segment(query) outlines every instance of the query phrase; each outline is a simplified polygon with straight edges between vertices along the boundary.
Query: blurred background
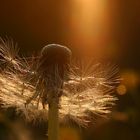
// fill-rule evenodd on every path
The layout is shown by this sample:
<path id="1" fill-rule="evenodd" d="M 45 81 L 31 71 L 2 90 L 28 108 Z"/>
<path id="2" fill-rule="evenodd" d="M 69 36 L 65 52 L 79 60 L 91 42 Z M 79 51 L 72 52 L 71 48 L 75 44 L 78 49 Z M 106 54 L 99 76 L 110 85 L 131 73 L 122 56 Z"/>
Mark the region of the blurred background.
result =
<path id="1" fill-rule="evenodd" d="M 13 1 L 5 0 L 0 0 L 0 35 L 2 38 L 9 37 L 13 38 L 14 41 L 17 42 L 20 49 L 20 53 L 24 54 L 24 56 L 30 56 L 34 53 L 38 53 L 42 47 L 50 43 L 56 43 L 65 45 L 72 49 L 74 56 L 90 56 L 99 61 L 103 61 L 112 62 L 118 65 L 120 69 L 120 73 L 123 79 L 121 83 L 118 87 L 115 94 L 119 99 L 116 108 L 113 112 L 110 120 L 104 121 L 100 121 L 96 123 L 88 129 L 82 130 L 83 137 L 79 133 L 79 129 L 62 128 L 61 133 L 62 137 L 61 140 L 125 140 L 123 139 L 132 140 L 140 140 L 140 1 L 138 0 L 64 0 L 11 0 Z M 20 123 L 10 114 L 6 115 L 0 114 L 0 140 L 15 140 L 16 135 L 18 140 L 41 140 L 46 139 L 44 133 L 45 125 L 30 127 Z M 18 136 L 14 132 L 18 130 L 23 130 L 18 132 Z"/>

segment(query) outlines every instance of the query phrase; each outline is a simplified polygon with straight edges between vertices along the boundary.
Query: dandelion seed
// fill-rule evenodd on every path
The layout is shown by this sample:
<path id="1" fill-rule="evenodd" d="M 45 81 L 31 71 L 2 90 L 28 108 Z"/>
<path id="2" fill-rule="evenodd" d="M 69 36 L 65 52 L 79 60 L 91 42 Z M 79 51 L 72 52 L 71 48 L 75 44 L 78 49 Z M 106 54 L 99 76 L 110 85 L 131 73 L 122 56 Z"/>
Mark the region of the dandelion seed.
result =
<path id="1" fill-rule="evenodd" d="M 63 95 L 60 95 L 59 110 L 59 116 L 60 122 L 63 122 L 71 120 L 75 122 L 79 125 L 86 126 L 90 122 L 94 120 L 95 116 L 106 117 L 110 114 L 112 106 L 114 105 L 117 98 L 112 95 L 119 81 L 118 71 L 115 67 L 107 66 L 105 67 L 100 64 L 93 64 L 93 62 L 86 64 L 79 65 L 69 64 L 68 66 L 71 70 L 67 71 L 67 65 L 66 68 L 66 73 L 61 75 L 59 66 L 55 66 L 57 67 L 56 71 L 51 71 L 51 68 L 46 67 L 46 68 L 43 72 L 41 67 L 44 67 L 46 60 L 41 60 L 40 55 L 35 58 L 36 60 L 33 65 L 30 63 L 31 59 L 27 58 L 20 58 L 17 53 L 18 53 L 17 48 L 12 45 L 14 44 L 10 41 L 3 41 L 1 38 L 0 53 L 1 58 L 0 62 L 2 67 L 9 67 L 7 68 L 1 69 L 0 76 L 0 100 L 1 108 L 5 109 L 11 107 L 15 107 L 18 114 L 22 115 L 27 121 L 44 120 L 48 117 L 48 108 L 49 96 L 43 93 L 46 88 L 46 84 L 43 80 L 49 79 L 49 75 L 45 72 L 51 73 L 55 75 L 59 75 L 56 79 L 52 79 L 53 85 L 47 85 L 53 87 L 53 90 L 63 91 Z M 63 88 L 61 87 L 61 82 L 63 82 Z M 54 85 L 57 83 L 60 84 L 59 86 Z M 52 60 L 47 63 L 52 63 L 53 57 Z M 45 76 L 40 75 L 42 74 L 45 75 Z M 25 103 L 27 105 L 25 108 Z M 59 80 L 56 82 L 55 80 Z"/>
<path id="2" fill-rule="evenodd" d="M 13 41 L 12 39 L 8 40 L 3 40 L 1 37 L 0 39 L 0 57 L 3 59 L 0 59 L 2 64 L 3 64 L 4 67 L 8 69 L 9 68 L 19 69 L 19 68 L 21 64 L 19 60 L 17 59 L 19 58 L 18 53 L 19 49 L 17 47 L 17 43 L 15 46 Z"/>

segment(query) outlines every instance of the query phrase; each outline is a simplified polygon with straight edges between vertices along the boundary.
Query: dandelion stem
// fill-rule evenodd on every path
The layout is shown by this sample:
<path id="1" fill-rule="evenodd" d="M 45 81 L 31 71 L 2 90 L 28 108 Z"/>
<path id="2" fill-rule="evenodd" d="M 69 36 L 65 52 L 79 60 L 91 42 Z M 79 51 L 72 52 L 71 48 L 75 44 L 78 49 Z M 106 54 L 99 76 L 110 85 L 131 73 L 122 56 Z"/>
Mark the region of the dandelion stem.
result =
<path id="1" fill-rule="evenodd" d="M 59 99 L 63 93 L 62 88 L 63 90 L 63 83 L 67 74 L 68 66 L 70 60 L 71 52 L 68 48 L 57 44 L 50 44 L 42 49 L 42 51 L 39 64 L 40 63 L 38 71 L 39 75 L 40 75 L 44 78 L 46 85 L 46 90 L 44 95 L 43 96 L 43 106 L 44 106 L 46 101 L 48 102 L 49 106 L 49 112 L 48 110 L 49 115 L 48 130 L 48 134 L 49 140 L 58 140 L 59 132 Z"/>
<path id="2" fill-rule="evenodd" d="M 49 104 L 49 117 L 48 128 L 48 132 L 49 140 L 58 140 L 59 125 L 59 119 L 58 121 L 59 117 L 59 110 L 58 109 L 59 99 L 53 99 L 52 103 Z"/>

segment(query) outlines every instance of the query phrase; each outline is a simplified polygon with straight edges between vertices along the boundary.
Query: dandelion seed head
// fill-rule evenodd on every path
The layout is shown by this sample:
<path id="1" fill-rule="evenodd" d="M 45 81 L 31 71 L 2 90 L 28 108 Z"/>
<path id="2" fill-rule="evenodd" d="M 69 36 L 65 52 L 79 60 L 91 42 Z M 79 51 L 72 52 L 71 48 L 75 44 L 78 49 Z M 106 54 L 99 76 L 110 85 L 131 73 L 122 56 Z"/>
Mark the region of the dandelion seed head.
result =
<path id="1" fill-rule="evenodd" d="M 57 89 L 63 91 L 63 95 L 60 97 L 60 101 L 59 106 L 60 104 L 59 113 L 60 121 L 63 122 L 71 120 L 75 122 L 79 125 L 86 126 L 90 122 L 94 121 L 95 116 L 102 117 L 106 118 L 111 112 L 111 108 L 115 105 L 117 98 L 112 95 L 116 87 L 119 82 L 119 77 L 117 68 L 109 65 L 105 67 L 100 64 L 95 64 L 93 62 L 78 64 L 69 64 L 70 71 L 68 72 L 69 80 L 64 81 L 63 88 Z M 15 107 L 18 114 L 23 117 L 28 121 L 40 121 L 44 120 L 45 122 L 48 115 L 48 106 L 44 110 L 39 96 L 37 96 L 31 100 L 31 101 L 26 108 L 25 105 L 26 101 L 33 96 L 36 92 L 40 95 L 44 90 L 45 86 L 41 82 L 37 84 L 37 79 L 33 82 L 23 75 L 22 71 L 29 71 L 31 68 L 30 66 L 26 67 L 22 67 L 25 65 L 22 60 L 20 61 L 21 65 L 19 65 L 19 69 L 23 70 L 16 72 L 4 70 L 0 72 L 0 100 L 1 108 Z M 50 54 L 51 53 L 55 56 L 53 50 L 55 45 L 45 47 L 42 51 L 41 56 L 42 57 L 46 56 L 51 58 L 49 58 L 50 62 L 52 57 Z M 47 64 L 43 60 L 40 66 Z M 37 75 L 31 73 L 31 77 L 33 78 Z M 3 57 L 8 57 L 6 53 L 3 53 Z M 38 68 L 34 70 L 34 73 L 38 73 Z M 49 47 L 52 47 L 52 52 L 49 52 Z M 48 66 L 45 72 L 49 72 Z M 62 51 L 70 51 L 65 49 L 61 46 L 64 50 Z M 28 59 L 25 58 L 27 62 L 28 65 Z M 69 57 L 72 54 L 68 53 Z M 4 48 L 5 49 L 7 52 L 7 48 Z M 61 77 L 60 79 L 64 80 Z M 47 61 L 47 57 L 45 61 Z"/>
<path id="2" fill-rule="evenodd" d="M 42 49 L 41 53 L 41 57 L 46 57 L 47 60 L 48 58 L 50 62 L 51 60 L 50 64 L 51 62 L 51 65 L 53 60 L 54 63 L 58 62 L 56 63 L 68 63 L 67 60 L 68 62 L 70 58 L 72 54 L 72 53 L 70 49 L 64 46 L 57 44 L 50 44 L 46 46 Z M 66 62 L 63 62 L 64 61 Z"/>
<path id="3" fill-rule="evenodd" d="M 50 44 L 46 46 L 42 49 L 41 54 L 41 56 L 39 62 L 38 71 L 40 71 L 39 74 L 43 73 L 43 77 L 46 74 L 50 75 L 52 78 L 52 74 L 53 76 L 58 68 L 58 72 L 57 74 L 61 77 L 59 78 L 63 79 L 63 76 L 65 72 L 68 67 L 68 65 L 70 62 L 71 54 L 71 50 L 68 48 L 64 46 L 57 44 Z"/>

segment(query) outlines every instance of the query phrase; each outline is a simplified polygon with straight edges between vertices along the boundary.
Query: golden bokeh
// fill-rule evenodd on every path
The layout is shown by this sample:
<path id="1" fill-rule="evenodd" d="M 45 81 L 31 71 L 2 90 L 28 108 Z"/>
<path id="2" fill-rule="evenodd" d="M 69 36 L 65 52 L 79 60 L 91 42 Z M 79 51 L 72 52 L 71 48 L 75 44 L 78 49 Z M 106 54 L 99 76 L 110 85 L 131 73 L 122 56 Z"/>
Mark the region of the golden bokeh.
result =
<path id="1" fill-rule="evenodd" d="M 81 140 L 81 137 L 79 131 L 77 129 L 68 127 L 61 127 L 60 129 L 59 136 L 59 140 Z"/>
<path id="2" fill-rule="evenodd" d="M 127 90 L 125 85 L 121 84 L 117 87 L 117 92 L 119 95 L 123 95 L 126 94 Z"/>
<path id="3" fill-rule="evenodd" d="M 139 74 L 136 72 L 132 70 L 129 70 L 125 71 L 122 73 L 122 77 L 123 81 L 122 82 L 127 88 L 132 89 L 136 88 L 138 86 L 139 82 Z"/>

